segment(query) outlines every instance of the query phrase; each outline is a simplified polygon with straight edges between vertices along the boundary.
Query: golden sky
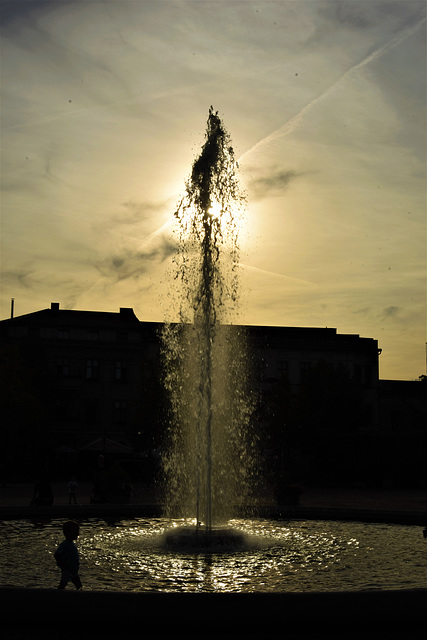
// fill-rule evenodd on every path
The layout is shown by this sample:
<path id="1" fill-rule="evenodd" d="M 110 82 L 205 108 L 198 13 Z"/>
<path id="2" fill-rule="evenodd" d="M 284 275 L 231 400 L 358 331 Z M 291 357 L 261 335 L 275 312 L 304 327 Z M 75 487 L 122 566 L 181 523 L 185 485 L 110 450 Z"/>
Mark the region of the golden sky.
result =
<path id="1" fill-rule="evenodd" d="M 193 162 L 203 143 L 209 107 L 213 105 L 228 128 L 240 166 L 241 187 L 248 194 L 244 233 L 241 237 L 241 309 L 239 323 L 326 327 L 379 340 L 381 378 L 414 379 L 426 372 L 426 2 L 415 0 L 211 0 L 53 0 L 1 0 L 1 180 L 1 319 L 10 317 L 10 299 L 15 298 L 15 315 L 30 313 L 59 302 L 62 308 L 109 311 L 132 306 L 140 320 L 163 321 L 170 287 L 170 265 L 175 243 L 169 227 Z"/>

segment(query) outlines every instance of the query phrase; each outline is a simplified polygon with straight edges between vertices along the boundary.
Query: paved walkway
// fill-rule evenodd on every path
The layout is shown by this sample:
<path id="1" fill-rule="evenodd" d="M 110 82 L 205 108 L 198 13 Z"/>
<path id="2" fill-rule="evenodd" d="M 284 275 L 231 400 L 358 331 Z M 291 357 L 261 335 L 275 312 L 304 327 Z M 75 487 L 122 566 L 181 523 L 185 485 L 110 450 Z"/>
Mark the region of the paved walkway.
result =
<path id="1" fill-rule="evenodd" d="M 389 489 L 336 489 L 306 488 L 301 497 L 301 507 L 316 507 L 355 509 L 368 509 L 425 512 L 427 517 L 427 489 L 401 489 L 397 490 Z M 28 483 L 0 485 L 0 507 L 19 506 L 29 506 L 34 486 Z M 148 505 L 156 503 L 155 492 L 153 488 L 147 487 L 142 484 L 135 484 L 130 503 L 137 505 Z M 68 503 L 67 483 L 56 482 L 52 484 L 55 505 L 64 505 Z M 77 498 L 78 504 L 85 505 L 89 504 L 92 493 L 92 483 L 79 483 Z M 266 499 L 266 504 L 272 501 Z"/>
<path id="2" fill-rule="evenodd" d="M 407 511 L 427 512 L 427 489 L 402 489 L 398 490 L 388 489 L 322 489 L 310 488 L 303 493 L 301 499 L 302 506 L 317 507 L 348 508 Z"/>
<path id="3" fill-rule="evenodd" d="M 7 483 L 0 486 L 0 507 L 19 506 L 29 506 L 33 495 L 34 485 L 30 483 Z M 136 484 L 133 488 L 133 493 L 131 499 L 131 503 L 136 504 L 152 504 L 156 502 L 154 489 L 148 488 L 142 484 Z M 68 495 L 67 482 L 55 482 L 51 484 L 54 500 L 54 505 L 63 505 L 68 504 Z M 83 505 L 90 504 L 93 493 L 93 483 L 89 482 L 81 482 L 78 487 L 77 494 L 77 503 Z"/>

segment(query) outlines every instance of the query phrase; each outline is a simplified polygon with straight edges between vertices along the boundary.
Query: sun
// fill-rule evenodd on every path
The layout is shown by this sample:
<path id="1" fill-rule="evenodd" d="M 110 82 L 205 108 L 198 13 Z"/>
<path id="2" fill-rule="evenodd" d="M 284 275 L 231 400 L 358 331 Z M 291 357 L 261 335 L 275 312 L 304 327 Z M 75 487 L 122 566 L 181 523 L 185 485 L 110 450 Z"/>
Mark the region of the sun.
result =
<path id="1" fill-rule="evenodd" d="M 211 205 L 208 211 L 208 214 L 213 218 L 218 220 L 222 218 L 223 210 L 220 204 L 216 201 L 214 201 Z"/>

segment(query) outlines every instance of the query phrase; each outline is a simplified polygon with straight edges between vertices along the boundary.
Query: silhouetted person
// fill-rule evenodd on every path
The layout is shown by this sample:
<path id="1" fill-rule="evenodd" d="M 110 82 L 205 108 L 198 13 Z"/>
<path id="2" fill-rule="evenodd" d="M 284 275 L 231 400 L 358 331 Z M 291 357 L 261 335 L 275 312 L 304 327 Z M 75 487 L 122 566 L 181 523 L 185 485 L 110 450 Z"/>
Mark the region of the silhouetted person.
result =
<path id="1" fill-rule="evenodd" d="M 43 479 L 36 483 L 34 490 L 33 496 L 30 504 L 43 505 L 52 505 L 53 501 L 53 495 L 52 490 L 50 484 L 47 479 Z"/>
<path id="2" fill-rule="evenodd" d="M 76 504 L 76 497 L 78 486 L 77 479 L 73 476 L 67 485 L 68 489 L 69 500 L 69 504 L 73 503 Z"/>
<path id="3" fill-rule="evenodd" d="M 61 577 L 58 589 L 65 589 L 66 585 L 71 582 L 75 585 L 76 589 L 82 589 L 82 584 L 79 575 L 79 554 L 76 546 L 74 542 L 78 537 L 79 533 L 79 526 L 77 522 L 73 521 L 66 521 L 63 526 L 63 531 L 65 539 L 58 547 L 54 555 L 57 564 L 61 571 Z"/>

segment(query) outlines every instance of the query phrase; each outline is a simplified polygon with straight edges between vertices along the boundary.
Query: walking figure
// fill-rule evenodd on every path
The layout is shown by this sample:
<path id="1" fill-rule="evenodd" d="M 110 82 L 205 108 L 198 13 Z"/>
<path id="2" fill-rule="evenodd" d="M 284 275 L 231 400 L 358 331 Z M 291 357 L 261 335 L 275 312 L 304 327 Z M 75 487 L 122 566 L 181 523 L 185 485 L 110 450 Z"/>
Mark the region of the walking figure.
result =
<path id="1" fill-rule="evenodd" d="M 68 486 L 69 499 L 69 504 L 73 503 L 76 504 L 76 497 L 78 485 L 76 478 L 73 476 L 71 480 L 69 482 L 67 486 Z"/>
<path id="2" fill-rule="evenodd" d="M 74 521 L 66 521 L 63 526 L 63 531 L 65 539 L 58 547 L 54 555 L 57 564 L 61 571 L 61 577 L 58 589 L 65 589 L 66 585 L 71 582 L 75 585 L 76 589 L 82 589 L 82 584 L 79 575 L 79 554 L 76 546 L 74 542 L 78 537 L 79 533 L 79 524 Z"/>

